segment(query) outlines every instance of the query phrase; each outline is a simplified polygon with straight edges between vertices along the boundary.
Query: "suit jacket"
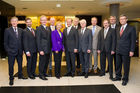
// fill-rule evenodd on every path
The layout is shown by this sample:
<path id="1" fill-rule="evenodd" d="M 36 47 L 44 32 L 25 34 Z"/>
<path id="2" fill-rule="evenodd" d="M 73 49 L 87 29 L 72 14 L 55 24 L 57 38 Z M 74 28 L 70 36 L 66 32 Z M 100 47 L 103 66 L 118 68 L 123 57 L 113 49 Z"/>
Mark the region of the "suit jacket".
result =
<path id="1" fill-rule="evenodd" d="M 79 52 L 81 52 L 81 51 L 86 53 L 88 49 L 91 50 L 92 48 L 92 33 L 90 29 L 86 28 L 83 35 L 81 34 L 81 30 L 80 28 L 78 32 L 79 34 Z"/>
<path id="2" fill-rule="evenodd" d="M 96 28 L 93 36 L 92 37 L 92 49 L 97 49 L 98 40 L 98 36 L 99 32 L 101 29 L 101 27 L 96 25 Z M 93 26 L 94 25 L 88 26 L 89 30 L 90 28 L 92 32 Z"/>
<path id="3" fill-rule="evenodd" d="M 98 37 L 98 50 L 100 50 L 102 52 L 103 51 L 112 53 L 111 52 L 111 51 L 115 51 L 115 30 L 109 27 L 109 29 L 107 33 L 105 40 L 104 37 L 104 28 L 100 30 Z"/>
<path id="4" fill-rule="evenodd" d="M 132 52 L 136 51 L 135 50 L 136 38 L 136 29 L 133 27 L 127 24 L 127 25 L 121 37 L 120 36 L 120 27 L 116 30 L 117 40 L 116 49 L 116 53 L 119 54 L 125 55 L 129 55 L 130 50 Z"/>
<path id="5" fill-rule="evenodd" d="M 14 31 L 13 27 L 10 27 L 6 29 L 4 33 L 4 45 L 6 52 L 7 50 L 8 55 L 16 56 L 18 54 L 22 55 L 23 53 L 22 41 L 22 37 L 23 29 L 19 28 L 17 28 L 18 34 L 18 38 L 16 38 L 16 35 Z"/>
<path id="6" fill-rule="evenodd" d="M 45 55 L 46 54 L 51 52 L 51 32 L 48 28 L 47 26 L 46 29 L 41 25 L 36 29 L 36 35 L 37 47 L 39 52 L 42 51 L 44 51 Z"/>
<path id="7" fill-rule="evenodd" d="M 67 34 L 67 28 L 64 29 L 63 34 L 64 38 L 63 36 L 63 41 L 65 50 L 70 52 L 74 52 L 74 49 L 78 49 L 78 31 L 73 27 L 71 27 L 71 29 L 68 35 Z"/>
<path id="8" fill-rule="evenodd" d="M 36 32 L 34 29 L 35 36 L 33 35 L 29 28 L 25 28 L 23 32 L 23 44 L 25 53 L 28 52 L 33 53 L 37 52 L 37 48 L 36 39 Z"/>
<path id="9" fill-rule="evenodd" d="M 56 30 L 51 33 L 52 47 L 52 51 L 59 51 L 63 50 L 64 46 L 63 45 L 63 33 L 61 31 L 61 38 L 57 30 Z"/>

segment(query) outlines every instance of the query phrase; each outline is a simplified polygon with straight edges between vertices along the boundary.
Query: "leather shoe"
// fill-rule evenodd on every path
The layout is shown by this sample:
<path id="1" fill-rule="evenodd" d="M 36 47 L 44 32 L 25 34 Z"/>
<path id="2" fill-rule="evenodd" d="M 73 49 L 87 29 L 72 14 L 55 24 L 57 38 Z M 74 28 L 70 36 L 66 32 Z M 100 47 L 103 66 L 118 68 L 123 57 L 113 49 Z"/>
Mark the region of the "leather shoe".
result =
<path id="1" fill-rule="evenodd" d="M 30 79 L 34 79 L 36 78 L 32 75 L 30 75 L 29 77 Z"/>
<path id="2" fill-rule="evenodd" d="M 49 80 L 44 76 L 40 76 L 39 78 L 43 80 Z"/>
<path id="3" fill-rule="evenodd" d="M 121 78 L 113 78 L 112 81 L 121 81 Z"/>
<path id="4" fill-rule="evenodd" d="M 9 81 L 9 85 L 11 85 L 12 86 L 14 82 L 15 81 L 11 80 Z"/>
<path id="5" fill-rule="evenodd" d="M 43 75 L 46 77 L 51 77 L 51 75 L 45 74 Z"/>
<path id="6" fill-rule="evenodd" d="M 75 75 L 76 74 L 71 74 L 71 77 L 74 77 Z"/>
<path id="7" fill-rule="evenodd" d="M 102 73 L 99 75 L 101 77 L 106 75 Z"/>
<path id="8" fill-rule="evenodd" d="M 88 73 L 85 73 L 85 78 L 88 78 Z"/>
<path id="9" fill-rule="evenodd" d="M 23 79 L 24 80 L 29 78 L 22 76 L 17 78 L 19 79 Z"/>
<path id="10" fill-rule="evenodd" d="M 67 73 L 63 76 L 71 76 L 71 73 Z"/>
<path id="11" fill-rule="evenodd" d="M 124 86 L 126 86 L 128 82 L 129 81 L 123 81 L 122 84 Z"/>

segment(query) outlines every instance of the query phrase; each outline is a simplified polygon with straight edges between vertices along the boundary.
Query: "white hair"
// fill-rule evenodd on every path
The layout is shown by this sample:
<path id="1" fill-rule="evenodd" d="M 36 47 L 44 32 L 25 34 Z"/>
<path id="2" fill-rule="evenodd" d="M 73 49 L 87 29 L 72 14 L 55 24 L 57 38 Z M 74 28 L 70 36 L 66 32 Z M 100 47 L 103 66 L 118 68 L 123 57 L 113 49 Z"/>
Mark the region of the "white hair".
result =
<path id="1" fill-rule="evenodd" d="M 85 19 L 83 19 L 79 21 L 81 22 L 79 23 L 85 23 L 86 24 L 87 23 Z"/>

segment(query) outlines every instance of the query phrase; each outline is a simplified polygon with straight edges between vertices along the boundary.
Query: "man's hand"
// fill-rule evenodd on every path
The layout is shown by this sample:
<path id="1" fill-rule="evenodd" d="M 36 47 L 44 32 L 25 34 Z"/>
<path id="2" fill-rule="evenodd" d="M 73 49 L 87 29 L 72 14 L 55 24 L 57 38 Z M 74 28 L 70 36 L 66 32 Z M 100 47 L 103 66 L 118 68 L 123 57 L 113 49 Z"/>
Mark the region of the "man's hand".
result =
<path id="1" fill-rule="evenodd" d="M 76 49 L 74 49 L 74 53 L 77 53 L 79 51 Z"/>
<path id="2" fill-rule="evenodd" d="M 129 56 L 132 57 L 134 54 L 134 52 L 129 52 Z"/>
<path id="3" fill-rule="evenodd" d="M 100 54 L 102 52 L 99 50 L 97 50 L 97 53 Z"/>
<path id="4" fill-rule="evenodd" d="M 42 51 L 40 51 L 40 55 L 44 55 L 44 52 Z"/>
<path id="5" fill-rule="evenodd" d="M 90 51 L 88 48 L 87 53 L 91 53 L 91 49 Z"/>
<path id="6" fill-rule="evenodd" d="M 58 51 L 55 51 L 55 53 L 58 53 Z"/>
<path id="7" fill-rule="evenodd" d="M 111 51 L 111 55 L 115 54 L 115 52 L 113 51 Z"/>

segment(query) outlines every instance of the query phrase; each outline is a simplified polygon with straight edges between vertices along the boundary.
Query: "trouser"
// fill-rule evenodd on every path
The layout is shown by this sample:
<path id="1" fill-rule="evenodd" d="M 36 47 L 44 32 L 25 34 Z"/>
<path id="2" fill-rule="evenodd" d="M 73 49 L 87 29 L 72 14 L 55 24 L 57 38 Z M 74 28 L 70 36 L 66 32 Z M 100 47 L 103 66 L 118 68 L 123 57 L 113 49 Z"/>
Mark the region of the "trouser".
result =
<path id="1" fill-rule="evenodd" d="M 70 73 L 75 74 L 75 53 L 73 52 L 65 51 L 66 57 L 67 71 L 67 73 Z"/>
<path id="2" fill-rule="evenodd" d="M 61 70 L 61 63 L 62 55 L 62 51 L 57 52 L 59 53 L 53 52 L 54 56 L 55 66 L 55 74 L 56 78 L 57 76 L 61 76 L 61 72 L 60 74 Z"/>
<path id="3" fill-rule="evenodd" d="M 129 80 L 129 76 L 130 64 L 130 59 L 129 55 L 126 55 L 116 54 L 116 63 L 117 67 L 116 76 L 117 78 L 121 78 L 122 76 L 121 71 L 122 73 L 122 66 L 123 64 L 124 72 L 123 79 L 124 81 L 128 81 Z"/>
<path id="4" fill-rule="evenodd" d="M 52 52 L 51 50 L 50 56 L 49 65 L 49 69 L 52 70 Z"/>
<path id="5" fill-rule="evenodd" d="M 50 53 L 42 55 L 39 56 L 39 74 L 40 76 L 44 76 L 46 74 L 49 62 L 50 57 Z"/>
<path id="6" fill-rule="evenodd" d="M 14 74 L 14 70 L 15 58 L 17 60 L 18 66 L 18 77 L 22 77 L 22 55 L 19 55 L 19 54 L 15 56 L 9 55 L 8 54 L 8 59 L 9 73 L 9 79 L 12 80 L 14 79 L 13 72 Z"/>
<path id="7" fill-rule="evenodd" d="M 29 76 L 33 75 L 34 77 L 36 68 L 37 58 L 37 53 L 31 53 L 31 54 L 30 58 L 29 56 L 26 56 L 27 60 L 27 70 L 28 76 Z"/>

